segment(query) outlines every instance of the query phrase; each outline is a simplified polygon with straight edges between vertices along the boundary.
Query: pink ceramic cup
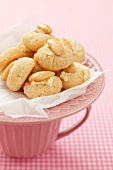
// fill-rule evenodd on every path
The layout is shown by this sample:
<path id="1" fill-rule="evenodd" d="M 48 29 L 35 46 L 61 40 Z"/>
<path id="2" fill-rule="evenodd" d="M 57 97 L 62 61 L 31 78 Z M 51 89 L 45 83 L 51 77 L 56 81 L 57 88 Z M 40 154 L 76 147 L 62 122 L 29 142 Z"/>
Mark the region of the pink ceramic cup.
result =
<path id="1" fill-rule="evenodd" d="M 83 118 L 77 123 L 72 127 L 64 131 L 59 133 L 60 126 L 61 124 L 62 118 L 57 119 L 46 122 L 41 122 L 13 123 L 0 123 L 0 136 L 1 136 L 0 140 L 1 146 L 3 150 L 8 156 L 22 158 L 31 158 L 43 153 L 47 151 L 47 149 L 51 148 L 55 141 L 60 139 L 68 135 L 74 131 L 82 125 L 87 119 L 89 115 L 91 109 L 90 105 L 87 109 L 86 107 L 86 112 Z"/>
<path id="2" fill-rule="evenodd" d="M 68 135 L 74 131 L 82 125 L 87 119 L 89 115 L 91 109 L 91 105 L 100 95 L 103 90 L 105 83 L 105 79 L 104 75 L 102 75 L 96 79 L 93 83 L 91 83 L 86 92 L 86 93 L 76 98 L 61 104 L 52 108 L 45 109 L 48 114 L 48 119 L 42 119 L 26 117 L 14 119 L 3 114 L 0 114 L 0 143 L 3 150 L 6 154 L 12 157 L 29 158 L 34 157 L 45 152 L 48 149 L 54 144 L 54 142 Z M 77 113 L 86 108 L 86 112 L 84 116 L 80 121 L 70 128 L 64 131 L 59 133 L 61 122 L 64 117 L 70 116 Z M 92 56 L 87 53 L 85 55 L 85 59 L 84 64 L 91 68 L 95 70 L 102 71 L 102 69 L 100 65 Z"/>

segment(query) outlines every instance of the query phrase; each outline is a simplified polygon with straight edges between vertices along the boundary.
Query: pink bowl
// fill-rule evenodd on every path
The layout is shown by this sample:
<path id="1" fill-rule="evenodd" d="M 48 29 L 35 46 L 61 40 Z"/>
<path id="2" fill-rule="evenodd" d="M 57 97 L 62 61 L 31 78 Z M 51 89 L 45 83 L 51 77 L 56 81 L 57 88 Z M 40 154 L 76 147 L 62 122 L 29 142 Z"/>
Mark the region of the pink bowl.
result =
<path id="1" fill-rule="evenodd" d="M 0 143 L 3 151 L 8 155 L 12 157 L 31 158 L 43 153 L 54 144 L 55 141 L 64 137 L 68 135 L 74 131 L 82 125 L 87 119 L 90 113 L 91 108 L 91 104 L 98 98 L 102 91 L 104 87 L 105 82 L 105 78 L 104 75 L 102 75 L 94 81 L 87 89 L 87 92 L 83 95 L 71 100 L 56 106 L 52 108 L 46 109 L 45 110 L 48 114 L 49 115 L 48 119 L 43 119 L 27 117 L 16 118 L 14 119 L 5 115 L 2 113 L 0 113 Z M 86 111 L 84 117 L 78 122 L 70 128 L 64 131 L 59 133 L 61 122 L 64 117 L 70 116 L 79 112 L 84 109 L 86 109 Z M 103 71 L 99 63 L 92 57 L 87 53 L 85 55 L 85 65 L 86 65 L 90 68 L 92 68 L 99 71 Z"/>

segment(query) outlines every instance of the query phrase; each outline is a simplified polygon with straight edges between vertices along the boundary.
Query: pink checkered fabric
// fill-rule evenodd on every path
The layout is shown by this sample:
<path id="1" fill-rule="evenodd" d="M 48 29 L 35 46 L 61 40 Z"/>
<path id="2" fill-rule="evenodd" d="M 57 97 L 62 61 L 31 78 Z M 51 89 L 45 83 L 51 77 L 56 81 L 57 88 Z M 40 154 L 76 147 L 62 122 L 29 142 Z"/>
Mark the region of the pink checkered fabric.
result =
<path id="1" fill-rule="evenodd" d="M 110 72 L 106 73 L 106 85 L 104 91 L 101 96 L 93 105 L 91 114 L 89 118 L 85 124 L 79 129 L 71 135 L 60 140 L 49 150 L 45 154 L 33 159 L 20 159 L 10 158 L 5 155 L 2 150 L 0 153 L 0 170 L 67 170 L 113 170 L 113 109 L 112 105 L 113 101 L 113 78 L 112 74 L 113 68 L 113 6 L 113 0 L 94 0 L 92 1 L 88 0 L 82 1 L 84 0 L 61 0 L 63 1 L 41 0 L 42 1 L 33 0 L 26 3 L 21 0 L 16 2 L 12 0 L 8 1 L 4 0 L 1 5 L 0 15 L 0 19 L 1 23 L 0 30 L 1 32 L 13 24 L 24 20 L 25 17 L 35 11 L 37 18 L 37 23 L 47 23 L 51 25 L 54 29 L 54 33 L 60 37 L 69 37 L 74 38 L 81 42 L 85 47 L 86 51 L 92 54 L 101 64 L 105 68 L 109 68 Z M 70 126 L 75 123 L 74 115 L 73 117 L 66 118 L 62 123 L 62 128 L 66 128 Z"/>
<path id="2" fill-rule="evenodd" d="M 65 139 L 60 140 L 49 150 L 43 155 L 39 157 L 32 159 L 21 159 L 9 158 L 2 152 L 1 151 L 0 158 L 0 170 L 37 170 L 38 168 L 42 170 L 76 170 L 74 169 L 81 170 L 113 170 L 113 140 L 112 142 L 113 136 L 113 128 L 111 116 L 109 113 L 106 119 L 106 113 L 105 111 L 100 109 L 100 107 L 99 103 L 97 103 L 92 107 L 97 108 L 98 112 L 97 113 L 95 109 L 93 109 L 91 114 L 86 124 L 85 124 L 78 130 L 74 133 L 69 136 L 64 138 Z M 63 123 L 63 127 L 61 128 L 66 128 L 70 126 L 74 123 L 75 117 L 76 116 L 71 116 L 73 117 L 66 118 Z"/>

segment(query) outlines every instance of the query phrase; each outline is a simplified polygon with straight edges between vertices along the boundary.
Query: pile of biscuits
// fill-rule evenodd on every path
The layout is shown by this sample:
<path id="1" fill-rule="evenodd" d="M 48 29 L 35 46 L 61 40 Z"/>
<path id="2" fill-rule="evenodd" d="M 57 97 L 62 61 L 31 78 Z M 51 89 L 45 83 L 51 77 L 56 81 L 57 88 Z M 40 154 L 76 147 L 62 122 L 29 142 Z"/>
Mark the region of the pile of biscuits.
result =
<path id="1" fill-rule="evenodd" d="M 7 87 L 12 91 L 16 91 L 23 90 L 24 94 L 30 99 L 42 96 L 47 96 L 55 94 L 61 92 L 61 90 L 65 90 L 81 84 L 90 78 L 89 68 L 82 64 L 81 64 L 84 60 L 84 49 L 81 44 L 75 41 L 65 38 L 60 39 L 53 35 L 52 34 L 52 29 L 47 25 L 43 24 L 39 24 L 36 29 L 31 32 L 25 34 L 21 42 L 16 47 L 10 48 L 3 52 L 0 56 L 0 68 L 1 80 L 6 82 Z"/>

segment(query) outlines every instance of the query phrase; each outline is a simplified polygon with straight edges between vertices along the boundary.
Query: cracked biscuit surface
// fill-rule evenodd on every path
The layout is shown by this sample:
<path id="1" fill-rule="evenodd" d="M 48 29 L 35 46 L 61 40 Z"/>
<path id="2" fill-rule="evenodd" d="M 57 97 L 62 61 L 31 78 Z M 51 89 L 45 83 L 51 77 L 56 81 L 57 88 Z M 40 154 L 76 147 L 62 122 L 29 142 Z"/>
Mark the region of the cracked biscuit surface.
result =
<path id="1" fill-rule="evenodd" d="M 11 68 L 8 75 L 6 82 L 6 84 L 10 90 L 15 91 L 16 91 L 20 90 L 26 80 L 34 67 L 35 67 L 35 63 L 34 59 L 26 57 L 24 57 L 22 58 L 17 60 Z"/>
<path id="2" fill-rule="evenodd" d="M 0 55 L 0 73 L 2 73 L 7 66 L 12 62 L 15 60 L 17 60 L 19 58 L 23 57 L 23 55 L 21 51 L 22 50 L 17 49 L 19 48 L 13 47 L 15 48 L 9 48 Z"/>
<path id="3" fill-rule="evenodd" d="M 23 38 L 23 42 L 27 49 L 28 48 L 30 50 L 35 51 L 35 52 L 40 48 L 46 44 L 47 40 L 53 37 L 51 34 L 46 34 L 42 32 L 37 32 L 39 33 L 35 32 L 31 32 L 26 34 L 25 34 Z"/>
<path id="4" fill-rule="evenodd" d="M 22 42 L 18 44 L 17 49 L 18 47 L 21 51 L 23 55 L 23 57 L 33 57 L 35 53 L 35 52 L 28 49 L 27 49 L 23 43 L 24 42 Z"/>
<path id="5" fill-rule="evenodd" d="M 50 39 L 49 41 L 48 39 L 48 44 L 47 44 L 38 50 L 36 54 L 35 52 L 34 58 L 36 62 L 40 64 L 41 67 L 47 70 L 54 71 L 56 71 L 66 68 L 74 62 L 74 58 L 71 50 L 61 44 L 61 42 L 57 39 Z"/>
<path id="6" fill-rule="evenodd" d="M 81 85 L 82 84 L 90 78 L 90 75 L 89 68 L 79 63 L 74 62 L 74 64 L 65 69 L 61 72 L 60 77 L 62 81 L 63 87 L 63 89 L 67 89 L 71 88 L 75 86 Z M 74 72 L 74 68 L 75 66 L 75 70 Z"/>
<path id="7" fill-rule="evenodd" d="M 46 72 L 44 76 L 44 74 L 41 73 L 43 72 L 38 72 L 38 75 L 37 73 L 35 77 L 35 72 L 33 76 L 31 74 L 32 78 L 32 80 L 29 76 L 27 83 L 26 81 L 23 87 L 24 93 L 24 95 L 25 93 L 27 97 L 31 99 L 34 98 L 42 96 L 47 96 L 55 94 L 60 92 L 62 88 L 62 82 L 59 77 L 53 75 L 55 74 L 52 72 L 48 74 Z M 40 77 L 39 75 L 40 73 Z M 29 81 L 30 80 L 32 81 Z"/>
<path id="8" fill-rule="evenodd" d="M 77 62 L 82 63 L 84 60 L 85 52 L 83 46 L 81 44 L 74 40 L 71 40 L 67 38 L 62 38 L 61 40 L 62 44 L 69 48 L 73 53 L 74 57 L 74 61 Z"/>
<path id="9" fill-rule="evenodd" d="M 39 49 L 46 44 L 48 39 L 55 38 L 51 33 L 52 33 L 52 31 L 51 27 L 47 26 L 49 25 L 43 24 L 39 24 L 37 27 L 37 29 L 31 32 L 25 34 L 23 38 L 23 42 L 26 48 L 32 51 L 36 51 L 35 52 Z"/>

